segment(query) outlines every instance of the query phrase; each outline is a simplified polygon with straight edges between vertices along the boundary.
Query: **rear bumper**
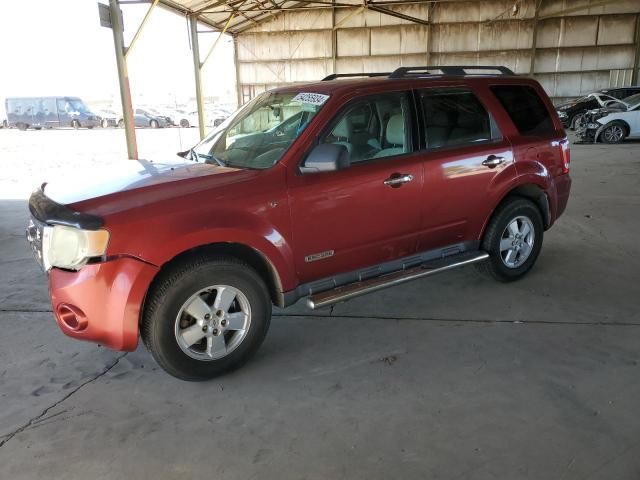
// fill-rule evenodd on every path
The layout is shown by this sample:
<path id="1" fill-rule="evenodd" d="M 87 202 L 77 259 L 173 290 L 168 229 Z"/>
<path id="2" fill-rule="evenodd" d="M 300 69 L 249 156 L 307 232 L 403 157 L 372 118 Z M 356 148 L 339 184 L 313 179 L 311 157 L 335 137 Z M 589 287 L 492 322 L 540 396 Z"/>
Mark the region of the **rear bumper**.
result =
<path id="1" fill-rule="evenodd" d="M 556 192 L 556 206 L 555 210 L 554 221 L 558 219 L 562 215 L 566 208 L 569 199 L 572 181 L 569 174 L 559 175 L 555 180 Z"/>
<path id="2" fill-rule="evenodd" d="M 49 291 L 56 320 L 63 333 L 73 338 L 98 343 L 115 350 L 124 351 L 134 351 L 138 344 L 139 317 L 148 286 L 159 268 L 132 258 L 120 258 L 106 262 L 87 265 L 77 272 L 55 269 L 49 271 Z"/>

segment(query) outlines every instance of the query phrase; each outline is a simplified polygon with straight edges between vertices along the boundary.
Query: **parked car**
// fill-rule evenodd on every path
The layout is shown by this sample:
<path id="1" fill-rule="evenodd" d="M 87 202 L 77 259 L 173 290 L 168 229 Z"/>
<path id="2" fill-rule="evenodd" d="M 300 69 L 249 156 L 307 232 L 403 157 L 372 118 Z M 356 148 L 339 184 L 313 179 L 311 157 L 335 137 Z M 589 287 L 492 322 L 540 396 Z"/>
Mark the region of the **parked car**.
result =
<path id="1" fill-rule="evenodd" d="M 115 111 L 107 109 L 103 109 L 99 110 L 94 110 L 100 122 L 101 127 L 104 128 L 114 127 L 118 126 L 118 121 L 122 115 L 115 112 Z"/>
<path id="2" fill-rule="evenodd" d="M 595 143 L 599 141 L 610 144 L 621 143 L 627 138 L 640 138 L 640 92 L 630 97 L 610 103 L 607 107 L 591 110 L 584 115 L 584 120 L 583 127 L 576 131 L 579 138 L 584 142 Z"/>
<path id="3" fill-rule="evenodd" d="M 562 104 L 557 107 L 558 115 L 562 123 L 565 128 L 575 129 L 581 120 L 581 116 L 588 111 L 594 109 L 603 107 L 607 101 L 617 100 L 615 97 L 601 92 L 595 92 L 585 96 Z"/>
<path id="4" fill-rule="evenodd" d="M 196 127 L 200 126 L 199 125 L 198 111 L 177 110 L 176 118 L 179 120 L 175 123 L 183 128 Z M 205 121 L 207 127 L 216 127 L 222 123 L 230 114 L 221 110 L 207 110 L 205 113 Z"/>
<path id="5" fill-rule="evenodd" d="M 77 129 L 83 127 L 90 129 L 100 124 L 97 116 L 92 112 L 88 108 L 80 98 L 76 97 L 14 97 L 5 99 L 5 104 L 8 120 L 8 126 L 25 130 L 29 128 L 39 129 L 48 128 L 71 127 Z"/>
<path id="6" fill-rule="evenodd" d="M 636 94 L 640 93 L 640 86 L 630 86 L 626 87 L 622 87 L 602 89 L 598 92 L 606 94 L 617 99 L 624 99 Z"/>
<path id="7" fill-rule="evenodd" d="M 171 115 L 168 113 L 154 108 L 146 107 L 144 110 L 154 116 L 157 117 L 164 119 L 166 126 L 174 126 L 175 122 Z"/>
<path id="8" fill-rule="evenodd" d="M 66 335 L 124 351 L 135 350 L 140 336 L 162 369 L 186 381 L 210 378 L 240 366 L 258 349 L 270 325 L 272 303 L 283 308 L 305 297 L 310 308 L 318 308 L 471 263 L 496 281 L 509 282 L 522 278 L 533 267 L 541 251 L 544 234 L 566 209 L 570 188 L 568 140 L 552 104 L 537 81 L 518 76 L 503 67 L 402 67 L 387 77 L 345 79 L 286 86 L 259 95 L 182 156 L 165 162 L 127 161 L 73 181 L 43 184 L 29 199 L 31 218 L 26 237 L 47 274 L 55 320 Z"/>
<path id="9" fill-rule="evenodd" d="M 158 128 L 167 127 L 168 125 L 167 121 L 164 117 L 155 115 L 149 111 L 141 108 L 136 108 L 134 111 L 134 119 L 135 127 L 141 127 Z M 118 121 L 118 126 L 123 129 L 124 126 L 124 120 L 121 115 Z"/>

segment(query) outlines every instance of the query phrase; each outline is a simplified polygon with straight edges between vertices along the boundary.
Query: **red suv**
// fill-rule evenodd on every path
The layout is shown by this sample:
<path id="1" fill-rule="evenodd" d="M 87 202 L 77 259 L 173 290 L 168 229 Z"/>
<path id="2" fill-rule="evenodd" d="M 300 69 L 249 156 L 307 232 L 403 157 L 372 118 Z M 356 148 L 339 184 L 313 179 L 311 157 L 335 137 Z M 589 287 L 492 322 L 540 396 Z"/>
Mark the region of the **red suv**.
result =
<path id="1" fill-rule="evenodd" d="M 66 335 L 125 351 L 135 350 L 140 335 L 158 363 L 173 376 L 189 380 L 208 379 L 241 365 L 258 349 L 269 327 L 272 304 L 285 308 L 304 297 L 312 309 L 470 263 L 501 282 L 514 281 L 529 272 L 540 253 L 544 233 L 565 210 L 570 190 L 568 141 L 553 106 L 537 81 L 517 76 L 504 67 L 403 67 L 390 74 L 333 75 L 319 82 L 280 88 L 261 94 L 238 111 L 192 149 L 171 160 L 123 162 L 109 171 L 91 171 L 82 185 L 44 184 L 30 198 L 31 221 L 26 234 L 47 275 L 55 320 Z"/>

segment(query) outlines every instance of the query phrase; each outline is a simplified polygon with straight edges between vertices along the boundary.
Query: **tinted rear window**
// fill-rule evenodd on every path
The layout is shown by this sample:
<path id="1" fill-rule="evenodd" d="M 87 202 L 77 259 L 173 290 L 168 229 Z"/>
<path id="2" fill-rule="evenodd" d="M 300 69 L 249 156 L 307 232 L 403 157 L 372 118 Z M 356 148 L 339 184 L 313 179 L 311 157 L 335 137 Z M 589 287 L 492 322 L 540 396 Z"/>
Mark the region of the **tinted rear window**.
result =
<path id="1" fill-rule="evenodd" d="M 521 85 L 493 85 L 491 89 L 507 112 L 521 135 L 530 136 L 541 136 L 553 134 L 555 130 L 552 120 L 548 111 L 538 94 L 532 87 Z"/>

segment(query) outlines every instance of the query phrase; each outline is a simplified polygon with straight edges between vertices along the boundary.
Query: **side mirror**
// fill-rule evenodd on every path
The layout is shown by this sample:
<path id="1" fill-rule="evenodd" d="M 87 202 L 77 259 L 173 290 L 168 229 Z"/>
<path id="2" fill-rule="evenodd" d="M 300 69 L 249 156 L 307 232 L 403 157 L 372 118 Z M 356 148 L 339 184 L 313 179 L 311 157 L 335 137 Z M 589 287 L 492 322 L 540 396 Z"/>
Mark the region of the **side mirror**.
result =
<path id="1" fill-rule="evenodd" d="M 304 165 L 299 168 L 302 173 L 314 173 L 334 171 L 350 167 L 350 155 L 347 149 L 344 145 L 330 144 L 319 144 L 312 150 L 305 160 Z"/>

